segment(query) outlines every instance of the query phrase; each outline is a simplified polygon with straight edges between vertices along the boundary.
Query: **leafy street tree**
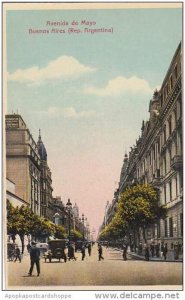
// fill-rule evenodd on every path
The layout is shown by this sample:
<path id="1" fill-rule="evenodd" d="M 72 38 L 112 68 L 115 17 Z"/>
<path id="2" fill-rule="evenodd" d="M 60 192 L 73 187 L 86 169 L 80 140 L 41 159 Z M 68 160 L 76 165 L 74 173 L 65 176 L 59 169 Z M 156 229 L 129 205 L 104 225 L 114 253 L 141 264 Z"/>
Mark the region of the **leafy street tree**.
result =
<path id="1" fill-rule="evenodd" d="M 115 239 L 122 238 L 127 235 L 128 239 L 133 232 L 135 243 L 135 236 L 137 233 L 138 239 L 140 239 L 139 232 L 140 227 L 143 232 L 143 236 L 146 243 L 145 229 L 149 226 L 155 223 L 160 219 L 166 217 L 166 210 L 165 206 L 161 206 L 159 200 L 159 193 L 157 189 L 150 185 L 138 184 L 133 186 L 129 187 L 122 193 L 118 203 L 117 210 L 111 222 L 104 228 L 100 234 L 100 239 Z"/>
<path id="2" fill-rule="evenodd" d="M 22 245 L 22 254 L 24 251 L 24 236 L 29 234 L 30 232 L 30 223 L 34 222 L 33 221 L 33 217 L 34 217 L 29 208 L 25 206 L 17 207 L 14 208 L 10 202 L 8 200 L 7 202 L 7 233 L 15 236 L 17 234 L 19 235 Z"/>
<path id="3" fill-rule="evenodd" d="M 166 210 L 165 206 L 160 205 L 159 193 L 157 189 L 150 185 L 141 184 L 137 184 L 126 189 L 122 194 L 119 201 L 118 205 L 118 209 L 121 215 L 123 220 L 127 223 L 129 229 L 135 232 L 139 233 L 139 228 L 142 228 L 145 242 L 146 242 L 145 229 L 149 226 L 157 222 L 161 218 L 166 218 Z"/>
<path id="4" fill-rule="evenodd" d="M 24 251 L 24 239 L 25 235 L 30 235 L 36 239 L 37 240 L 41 240 L 53 235 L 55 235 L 55 237 L 62 238 L 66 237 L 65 234 L 65 229 L 61 226 L 56 226 L 51 222 L 50 221 L 39 216 L 34 214 L 29 207 L 23 205 L 19 208 L 20 207 L 13 207 L 11 203 L 7 200 L 7 232 L 8 234 L 13 236 L 14 237 L 18 234 L 20 238 L 22 246 L 22 254 Z"/>
<path id="5" fill-rule="evenodd" d="M 44 241 L 45 241 L 45 239 L 53 235 L 54 235 L 55 231 L 55 225 L 48 220 L 44 218 L 34 214 L 34 216 L 30 223 L 29 225 L 30 233 L 35 240 Z M 34 222 L 31 222 L 33 221 L 34 219 Z"/>
<path id="6" fill-rule="evenodd" d="M 71 230 L 71 236 L 73 241 L 83 240 L 83 236 L 82 233 L 77 230 Z"/>
<path id="7" fill-rule="evenodd" d="M 126 229 L 126 224 L 122 218 L 119 212 L 120 211 L 117 211 L 114 216 L 111 222 L 106 226 L 105 227 L 100 234 L 100 240 L 112 240 L 114 241 L 122 238 L 125 236 L 127 228 Z"/>
<path id="8" fill-rule="evenodd" d="M 55 225 L 54 237 L 57 239 L 63 239 L 67 237 L 67 235 L 65 229 L 62 225 Z"/>

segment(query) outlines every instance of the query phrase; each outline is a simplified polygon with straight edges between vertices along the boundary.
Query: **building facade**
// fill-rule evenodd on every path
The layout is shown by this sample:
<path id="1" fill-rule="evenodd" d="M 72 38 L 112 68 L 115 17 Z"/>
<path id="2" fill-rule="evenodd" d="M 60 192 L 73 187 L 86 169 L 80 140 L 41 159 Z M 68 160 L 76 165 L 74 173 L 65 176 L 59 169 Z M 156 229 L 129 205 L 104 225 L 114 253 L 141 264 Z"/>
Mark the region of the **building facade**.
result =
<path id="1" fill-rule="evenodd" d="M 173 249 L 174 243 L 182 244 L 183 228 L 183 158 L 182 125 L 182 47 L 180 42 L 159 91 L 156 90 L 149 104 L 149 109 L 150 117 L 148 121 L 142 123 L 141 134 L 136 143 L 131 149 L 128 156 L 125 155 L 121 171 L 118 191 L 118 195 L 113 202 L 118 202 L 121 193 L 129 186 L 134 183 L 140 183 L 151 184 L 159 190 L 160 194 L 160 204 L 167 206 L 167 218 L 164 220 L 159 220 L 154 226 L 147 228 L 146 237 L 149 242 L 153 241 L 159 243 L 167 243 L 169 249 Z M 114 215 L 116 204 L 112 203 L 110 215 Z"/>
<path id="2" fill-rule="evenodd" d="M 30 132 L 25 123 L 20 115 L 16 114 L 6 115 L 6 177 L 10 180 L 15 183 L 16 187 L 16 195 L 24 201 L 32 210 L 36 214 L 40 215 L 40 159 L 38 151 L 37 146 Z"/>
<path id="3" fill-rule="evenodd" d="M 53 191 L 51 173 L 47 161 L 47 154 L 46 149 L 42 141 L 40 133 L 37 144 L 34 140 L 29 130 L 21 116 L 16 114 L 12 114 L 10 115 L 6 115 L 6 177 L 16 185 L 16 195 L 23 200 L 25 204 L 29 206 L 32 211 L 36 214 L 49 219 L 50 214 L 50 210 L 53 203 L 52 193 Z"/>
<path id="4" fill-rule="evenodd" d="M 83 235 L 84 231 L 88 236 L 88 223 L 86 227 L 84 223 L 79 217 L 79 209 L 76 203 L 73 207 L 72 203 L 70 212 L 68 208 L 62 201 L 60 197 L 53 197 L 52 176 L 47 160 L 47 152 L 41 137 L 41 133 L 39 129 L 38 143 L 35 142 L 27 126 L 21 116 L 17 114 L 6 115 L 6 184 L 6 199 L 10 201 L 13 206 L 27 205 L 36 214 L 42 217 L 50 220 L 54 224 L 63 226 L 68 233 L 70 224 L 70 230 L 79 230 Z"/>
<path id="5" fill-rule="evenodd" d="M 38 151 L 40 158 L 40 169 L 41 173 L 40 180 L 40 214 L 42 217 L 49 218 L 50 216 L 50 205 L 53 204 L 53 200 L 52 193 L 53 192 L 52 183 L 51 172 L 47 162 L 47 152 L 43 142 L 42 142 L 40 130 L 39 131 L 39 136 L 37 144 Z"/>
<path id="6" fill-rule="evenodd" d="M 21 207 L 23 205 L 27 205 L 27 204 L 24 200 L 17 196 L 16 192 L 16 188 L 15 183 L 8 179 L 6 179 L 6 199 L 15 207 Z"/>

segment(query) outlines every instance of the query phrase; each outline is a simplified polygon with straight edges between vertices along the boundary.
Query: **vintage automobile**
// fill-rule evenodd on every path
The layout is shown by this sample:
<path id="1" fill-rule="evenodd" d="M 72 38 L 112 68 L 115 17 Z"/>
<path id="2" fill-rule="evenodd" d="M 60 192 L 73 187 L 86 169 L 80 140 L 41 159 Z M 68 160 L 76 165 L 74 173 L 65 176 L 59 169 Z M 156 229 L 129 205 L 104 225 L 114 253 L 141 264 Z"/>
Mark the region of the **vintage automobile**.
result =
<path id="1" fill-rule="evenodd" d="M 46 263 L 47 259 L 48 259 L 50 263 L 52 260 L 53 259 L 58 259 L 60 263 L 61 258 L 62 260 L 63 258 L 65 263 L 67 261 L 66 248 L 67 244 L 67 240 L 63 239 L 59 239 L 55 240 L 52 240 L 48 242 L 48 251 L 44 253 L 43 257 L 44 257 Z"/>

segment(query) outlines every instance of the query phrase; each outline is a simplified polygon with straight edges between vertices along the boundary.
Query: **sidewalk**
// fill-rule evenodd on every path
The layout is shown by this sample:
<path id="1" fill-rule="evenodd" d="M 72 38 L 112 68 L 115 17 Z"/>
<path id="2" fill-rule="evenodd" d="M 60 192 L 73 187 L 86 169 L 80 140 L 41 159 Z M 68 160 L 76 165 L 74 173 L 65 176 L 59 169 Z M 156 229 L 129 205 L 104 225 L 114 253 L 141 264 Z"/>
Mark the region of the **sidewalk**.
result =
<path id="1" fill-rule="evenodd" d="M 169 251 L 167 254 L 167 258 L 168 259 L 164 260 L 164 257 L 154 257 L 150 256 L 149 259 L 150 261 L 154 261 L 169 262 L 183 262 L 183 258 L 182 255 L 179 255 L 179 259 L 177 260 L 174 259 L 174 255 L 173 251 Z M 128 251 L 127 254 L 136 259 L 141 260 L 145 260 L 145 256 L 144 255 L 140 255 L 134 252 L 132 252 Z M 119 251 L 123 251 L 122 249 L 118 248 L 113 248 Z"/>
<path id="2" fill-rule="evenodd" d="M 174 257 L 173 253 L 169 253 L 169 255 L 167 252 L 167 258 L 168 259 L 164 260 L 164 257 L 154 257 L 150 256 L 149 259 L 150 261 L 154 261 L 169 262 L 183 262 L 182 256 L 181 254 L 178 260 L 173 259 L 175 258 Z M 142 260 L 145 260 L 145 256 L 143 255 L 138 255 L 137 253 L 133 252 L 128 252 L 128 255 L 132 256 L 134 258 Z"/>

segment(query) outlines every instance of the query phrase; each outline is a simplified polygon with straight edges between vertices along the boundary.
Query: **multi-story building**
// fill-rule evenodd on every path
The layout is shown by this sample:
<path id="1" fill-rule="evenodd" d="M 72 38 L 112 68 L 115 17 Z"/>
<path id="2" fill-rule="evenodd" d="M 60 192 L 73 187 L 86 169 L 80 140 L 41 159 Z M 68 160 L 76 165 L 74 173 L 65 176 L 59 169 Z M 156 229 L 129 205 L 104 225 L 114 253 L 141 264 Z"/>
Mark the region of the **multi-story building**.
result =
<path id="1" fill-rule="evenodd" d="M 10 115 L 6 115 L 6 178 L 7 176 L 6 185 L 6 198 L 15 206 L 28 205 L 34 213 L 48 219 L 53 223 L 64 226 L 66 233 L 69 229 L 69 221 L 71 230 L 74 229 L 78 230 L 84 233 L 86 229 L 83 222 L 79 218 L 79 210 L 77 204 L 72 207 L 72 203 L 70 212 L 60 198 L 62 197 L 53 197 L 52 194 L 53 193 L 51 172 L 47 160 L 47 152 L 44 144 L 42 140 L 40 130 L 39 131 L 39 136 L 37 144 L 34 140 L 29 130 L 21 116 L 17 114 L 12 114 Z"/>
<path id="2" fill-rule="evenodd" d="M 48 166 L 46 149 L 42 141 L 39 130 L 39 138 L 37 144 L 34 140 L 29 130 L 21 116 L 16 114 L 12 114 L 10 115 L 6 115 L 6 174 L 7 178 L 15 183 L 16 187 L 16 195 L 22 199 L 31 209 L 35 213 L 47 218 L 50 214 L 49 209 L 53 202 L 52 193 L 52 185 L 51 172 Z"/>
<path id="3" fill-rule="evenodd" d="M 157 224 L 147 229 L 146 235 L 147 240 L 167 243 L 169 250 L 173 248 L 174 243 L 178 242 L 182 244 L 183 226 L 183 207 L 182 203 L 183 193 L 183 184 L 182 133 L 182 74 L 181 61 L 182 50 L 180 42 L 159 91 L 155 90 L 152 100 L 150 101 L 149 108 L 150 117 L 148 121 L 142 123 L 141 134 L 129 153 L 129 157 L 125 155 L 120 177 L 118 202 L 120 195 L 126 187 L 134 183 L 149 183 L 158 188 L 160 192 L 160 199 L 161 205 L 166 205 L 167 209 L 167 218 L 164 220 L 159 220 Z M 114 207 L 111 209 L 113 214 Z"/>
<path id="4" fill-rule="evenodd" d="M 30 132 L 25 123 L 20 115 L 16 114 L 6 115 L 6 177 L 10 180 L 15 183 L 16 187 L 16 195 L 24 201 L 36 214 L 40 215 L 40 159 L 38 151 L 37 146 Z"/>
<path id="5" fill-rule="evenodd" d="M 39 136 L 37 144 L 38 151 L 40 158 L 40 168 L 41 172 L 40 181 L 40 189 L 41 193 L 40 198 L 41 196 L 40 207 L 40 213 L 42 217 L 48 218 L 50 215 L 50 205 L 53 201 L 52 200 L 52 191 L 53 193 L 52 183 L 51 172 L 47 162 L 47 152 L 43 142 L 42 142 L 40 130 L 39 131 Z"/>

